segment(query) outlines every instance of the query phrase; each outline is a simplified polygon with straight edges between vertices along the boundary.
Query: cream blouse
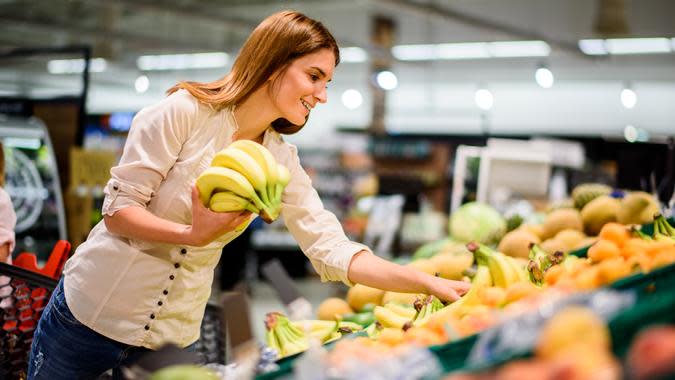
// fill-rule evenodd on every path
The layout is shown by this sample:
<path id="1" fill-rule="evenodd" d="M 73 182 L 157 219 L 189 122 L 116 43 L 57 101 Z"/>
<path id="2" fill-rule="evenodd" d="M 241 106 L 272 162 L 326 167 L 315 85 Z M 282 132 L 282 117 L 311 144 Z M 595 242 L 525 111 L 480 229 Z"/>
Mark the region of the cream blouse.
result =
<path id="1" fill-rule="evenodd" d="M 224 246 L 243 231 L 231 231 L 205 247 L 179 246 L 126 238 L 109 232 L 103 220 L 93 228 L 87 239 L 67 262 L 65 269 L 65 296 L 72 313 L 80 322 L 103 335 L 123 343 L 155 349 L 168 342 L 184 347 L 198 340 L 204 310 L 210 295 L 214 271 Z M 185 90 L 179 90 L 155 105 L 143 109 L 135 116 L 119 164 L 111 170 L 111 177 L 104 190 L 105 198 L 101 212 L 108 215 L 130 206 L 142 207 L 162 218 L 187 225 L 191 224 L 191 188 L 199 174 L 209 166 L 215 154 L 230 144 L 237 127 L 231 108 L 218 112 L 199 102 Z M 279 162 L 288 167 L 291 179 L 282 196 L 282 215 L 287 227 L 324 281 L 341 281 L 348 284 L 347 272 L 352 256 L 362 250 L 370 250 L 365 246 L 348 240 L 334 214 L 325 210 L 308 176 L 300 165 L 296 147 L 283 141 L 282 137 L 270 128 L 265 132 L 263 144 Z"/>

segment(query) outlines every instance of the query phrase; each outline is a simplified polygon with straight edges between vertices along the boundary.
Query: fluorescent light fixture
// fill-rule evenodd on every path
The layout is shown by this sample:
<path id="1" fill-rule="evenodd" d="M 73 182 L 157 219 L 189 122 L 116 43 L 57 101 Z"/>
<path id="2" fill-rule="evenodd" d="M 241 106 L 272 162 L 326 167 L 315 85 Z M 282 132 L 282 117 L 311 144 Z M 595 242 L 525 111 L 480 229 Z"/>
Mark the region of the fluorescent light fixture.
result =
<path id="1" fill-rule="evenodd" d="M 358 90 L 352 89 L 347 89 L 342 95 L 341 99 L 346 108 L 351 109 L 355 109 L 361 106 L 363 99 L 362 95 Z"/>
<path id="2" fill-rule="evenodd" d="M 135 80 L 135 84 L 134 84 L 136 92 L 139 93 L 144 93 L 148 90 L 150 82 L 149 83 L 149 78 L 145 75 L 141 75 Z"/>
<path id="3" fill-rule="evenodd" d="M 476 105 L 481 109 L 486 111 L 491 109 L 494 103 L 494 98 L 491 92 L 487 89 L 481 88 L 476 91 L 474 98 Z"/>
<path id="4" fill-rule="evenodd" d="M 203 69 L 210 68 L 216 68 L 225 67 L 229 60 L 229 54 L 221 52 L 209 52 L 207 53 L 183 54 L 159 55 L 152 55 L 140 56 L 137 60 L 137 65 L 139 69 L 144 71 L 165 70 Z"/>
<path id="5" fill-rule="evenodd" d="M 535 78 L 540 87 L 545 88 L 549 88 L 553 86 L 554 82 L 554 76 L 550 69 L 542 66 L 537 69 L 535 74 Z"/>
<path id="6" fill-rule="evenodd" d="M 671 52 L 670 40 L 666 38 L 628 38 L 626 39 L 610 39 L 606 40 L 607 48 L 610 53 L 615 55 L 634 54 L 646 54 L 667 53 Z"/>
<path id="7" fill-rule="evenodd" d="M 345 47 L 340 49 L 340 58 L 341 62 L 358 63 L 367 61 L 368 57 L 367 52 L 363 49 L 359 47 Z"/>
<path id="8" fill-rule="evenodd" d="M 522 57 L 534 57 L 549 56 L 551 48 L 545 41 L 503 41 L 499 42 L 446 43 L 438 44 L 427 44 L 397 45 L 392 48 L 392 55 L 399 60 L 409 61 L 442 60 L 480 59 L 493 58 Z"/>
<path id="9" fill-rule="evenodd" d="M 419 44 L 415 45 L 397 45 L 392 48 L 392 54 L 396 59 L 401 60 L 407 61 L 422 60 L 433 60 L 438 59 L 438 57 L 436 49 L 437 45 L 429 44 Z"/>
<path id="10" fill-rule="evenodd" d="M 47 69 L 50 74 L 73 74 L 82 73 L 84 69 L 85 63 L 84 59 L 63 59 L 61 60 L 50 60 L 47 64 Z M 89 72 L 104 72 L 107 66 L 107 61 L 102 58 L 94 58 L 90 60 Z"/>
<path id="11" fill-rule="evenodd" d="M 490 56 L 486 43 L 480 42 L 476 43 L 459 43 L 437 44 L 437 54 L 440 59 L 446 59 L 450 60 L 457 59 L 473 59 L 490 58 Z"/>
<path id="12" fill-rule="evenodd" d="M 545 41 L 502 41 L 498 42 L 492 42 L 488 43 L 488 49 L 492 57 L 535 57 L 548 56 L 550 53 L 550 47 Z"/>
<path id="13" fill-rule="evenodd" d="M 605 45 L 605 40 L 599 39 L 587 39 L 578 41 L 578 46 L 583 53 L 589 55 L 607 55 L 608 53 L 607 49 Z"/>

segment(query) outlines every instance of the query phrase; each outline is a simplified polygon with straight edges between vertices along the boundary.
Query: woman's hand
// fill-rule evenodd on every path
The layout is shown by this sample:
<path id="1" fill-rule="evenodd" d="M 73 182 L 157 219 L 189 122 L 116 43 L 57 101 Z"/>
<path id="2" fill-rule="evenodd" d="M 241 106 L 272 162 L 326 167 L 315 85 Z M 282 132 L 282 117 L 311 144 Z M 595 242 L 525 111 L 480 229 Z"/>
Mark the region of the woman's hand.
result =
<path id="1" fill-rule="evenodd" d="M 470 289 L 471 285 L 470 283 L 462 281 L 455 281 L 429 275 L 426 280 L 427 294 L 431 294 L 444 301 L 456 301 Z"/>
<path id="2" fill-rule="evenodd" d="M 247 211 L 237 212 L 214 212 L 204 206 L 199 198 L 199 194 L 195 185 L 192 190 L 192 225 L 187 228 L 186 233 L 186 238 L 189 245 L 198 246 L 203 246 L 211 242 L 220 236 L 235 229 L 250 219 L 251 212 Z"/>

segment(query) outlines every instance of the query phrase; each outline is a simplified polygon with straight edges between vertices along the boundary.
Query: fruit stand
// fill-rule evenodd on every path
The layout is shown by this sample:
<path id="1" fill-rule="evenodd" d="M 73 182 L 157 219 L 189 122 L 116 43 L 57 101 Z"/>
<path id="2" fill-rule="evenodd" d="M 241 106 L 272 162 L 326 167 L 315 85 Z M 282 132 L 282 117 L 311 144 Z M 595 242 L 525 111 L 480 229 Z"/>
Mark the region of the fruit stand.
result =
<path id="1" fill-rule="evenodd" d="M 358 285 L 349 289 L 345 299 L 331 298 L 319 306 L 318 321 L 286 321 L 297 327 L 291 331 L 268 325 L 266 343 L 280 354 L 273 371 L 258 375 L 258 380 L 296 378 L 308 366 L 322 372 L 324 377 L 352 379 L 349 362 L 357 363 L 367 371 L 383 374 L 382 366 L 393 358 L 401 363 L 418 358 L 420 348 L 431 354 L 423 362 L 435 369 L 414 378 L 465 379 L 489 379 L 516 373 L 518 379 L 529 374 L 559 373 L 562 378 L 597 378 L 601 372 L 609 378 L 648 378 L 675 373 L 672 363 L 675 356 L 674 344 L 655 342 L 654 335 L 675 336 L 675 234 L 674 221 L 657 214 L 656 203 L 643 193 L 626 194 L 621 198 L 611 196 L 607 187 L 593 185 L 577 188 L 572 204 L 549 210 L 540 225 L 525 223 L 506 233 L 506 221 L 492 215 L 485 205 L 465 205 L 454 218 L 457 231 L 453 234 L 453 216 L 450 217 L 450 237 L 420 247 L 407 265 L 449 279 L 470 281 L 473 287 L 458 302 L 443 303 L 431 296 L 390 293 Z M 488 218 L 474 233 L 465 220 Z M 651 347 L 661 353 L 650 358 L 643 347 Z M 464 242 L 456 237 L 465 233 Z"/>

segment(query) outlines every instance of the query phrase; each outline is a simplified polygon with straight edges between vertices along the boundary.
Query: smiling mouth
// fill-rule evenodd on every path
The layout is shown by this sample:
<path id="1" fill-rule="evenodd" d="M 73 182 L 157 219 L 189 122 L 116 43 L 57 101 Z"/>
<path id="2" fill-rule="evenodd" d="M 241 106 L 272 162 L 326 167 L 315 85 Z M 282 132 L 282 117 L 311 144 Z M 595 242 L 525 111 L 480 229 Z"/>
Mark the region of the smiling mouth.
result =
<path id="1" fill-rule="evenodd" d="M 302 104 L 307 110 L 309 112 L 311 111 L 311 107 L 308 103 L 301 99 L 301 102 Z"/>

